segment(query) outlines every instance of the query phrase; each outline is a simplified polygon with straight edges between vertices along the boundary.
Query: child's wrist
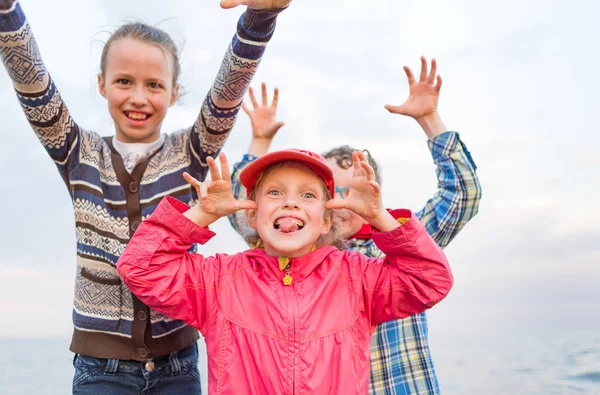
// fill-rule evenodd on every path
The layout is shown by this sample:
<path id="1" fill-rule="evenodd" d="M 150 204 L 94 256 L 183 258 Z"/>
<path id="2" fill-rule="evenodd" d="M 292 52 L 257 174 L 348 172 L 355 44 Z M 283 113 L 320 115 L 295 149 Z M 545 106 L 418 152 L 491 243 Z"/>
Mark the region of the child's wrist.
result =
<path id="1" fill-rule="evenodd" d="M 220 217 L 216 215 L 213 215 L 202 212 L 198 212 L 198 210 L 194 210 L 192 207 L 183 213 L 183 215 L 200 227 L 207 227 L 218 220 Z"/>
<path id="2" fill-rule="evenodd" d="M 373 227 L 383 232 L 387 232 L 397 228 L 401 225 L 386 209 L 382 209 L 379 215 L 371 219 L 367 220 Z"/>
<path id="3" fill-rule="evenodd" d="M 247 153 L 257 157 L 263 156 L 268 152 L 273 139 L 274 138 L 258 137 L 253 137 L 250 145 L 248 149 Z"/>

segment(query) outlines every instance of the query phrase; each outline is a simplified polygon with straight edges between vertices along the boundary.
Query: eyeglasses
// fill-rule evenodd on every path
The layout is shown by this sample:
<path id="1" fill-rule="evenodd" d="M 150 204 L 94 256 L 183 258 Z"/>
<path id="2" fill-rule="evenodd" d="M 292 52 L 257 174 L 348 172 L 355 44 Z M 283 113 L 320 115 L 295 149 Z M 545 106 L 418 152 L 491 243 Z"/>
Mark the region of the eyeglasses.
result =
<path id="1" fill-rule="evenodd" d="M 348 196 L 350 191 L 350 187 L 345 187 L 341 188 L 336 186 L 335 189 L 335 193 L 340 195 L 341 198 L 344 199 Z"/>

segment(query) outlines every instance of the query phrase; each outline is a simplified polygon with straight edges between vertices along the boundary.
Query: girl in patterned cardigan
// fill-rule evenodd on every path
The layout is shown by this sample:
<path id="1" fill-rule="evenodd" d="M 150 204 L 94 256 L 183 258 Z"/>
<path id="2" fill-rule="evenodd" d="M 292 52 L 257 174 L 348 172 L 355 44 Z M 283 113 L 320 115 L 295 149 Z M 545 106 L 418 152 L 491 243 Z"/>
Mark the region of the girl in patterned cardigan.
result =
<path id="1" fill-rule="evenodd" d="M 43 63 L 29 23 L 16 0 L 0 0 L 0 56 L 13 83 L 18 99 L 29 122 L 43 146 L 54 161 L 68 189 L 75 212 L 77 246 L 77 271 L 73 315 L 74 329 L 70 351 L 76 352 L 73 392 L 79 394 L 115 393 L 124 394 L 150 390 L 163 393 L 200 393 L 200 385 L 197 364 L 197 330 L 179 321 L 170 319 L 149 308 L 131 294 L 116 272 L 116 262 L 141 221 L 152 213 L 163 196 L 170 195 L 191 206 L 198 196 L 182 177 L 186 171 L 203 180 L 207 172 L 206 158 L 218 155 L 235 121 L 242 99 L 274 30 L 277 16 L 292 0 L 221 0 L 222 8 L 232 8 L 242 4 L 249 6 L 239 20 L 236 34 L 228 48 L 216 79 L 205 100 L 194 126 L 171 134 L 161 134 L 161 126 L 169 107 L 176 102 L 179 87 L 177 83 L 180 70 L 177 49 L 170 37 L 163 31 L 141 23 L 126 24 L 113 33 L 103 49 L 98 85 L 101 95 L 107 99 L 108 109 L 115 125 L 115 136 L 102 138 L 96 133 L 83 129 L 71 116 Z"/>

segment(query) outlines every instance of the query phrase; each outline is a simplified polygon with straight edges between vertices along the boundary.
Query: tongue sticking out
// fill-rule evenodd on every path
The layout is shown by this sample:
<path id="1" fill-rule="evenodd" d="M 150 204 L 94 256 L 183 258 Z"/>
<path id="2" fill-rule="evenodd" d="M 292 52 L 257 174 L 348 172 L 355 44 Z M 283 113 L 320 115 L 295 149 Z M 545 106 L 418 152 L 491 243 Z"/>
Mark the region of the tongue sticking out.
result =
<path id="1" fill-rule="evenodd" d="M 299 230 L 299 226 L 296 221 L 295 221 L 291 219 L 283 219 L 279 221 L 278 220 L 279 226 L 279 230 L 283 233 L 290 233 Z"/>

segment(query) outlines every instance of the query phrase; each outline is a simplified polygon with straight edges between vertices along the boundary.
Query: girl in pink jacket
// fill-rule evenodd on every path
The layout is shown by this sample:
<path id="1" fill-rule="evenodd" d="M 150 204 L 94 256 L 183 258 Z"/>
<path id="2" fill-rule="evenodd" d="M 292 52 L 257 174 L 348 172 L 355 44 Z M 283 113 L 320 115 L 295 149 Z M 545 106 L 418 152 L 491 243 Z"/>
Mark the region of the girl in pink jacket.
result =
<path id="1" fill-rule="evenodd" d="M 300 150 L 284 150 L 265 155 L 246 167 L 239 178 L 248 191 L 249 199 L 237 202 L 232 195 L 229 167 L 225 156 L 220 154 L 221 174 L 212 158 L 208 159 L 212 180 L 201 183 L 185 173 L 186 180 L 197 189 L 200 200 L 192 208 L 170 197 L 165 198 L 154 212 L 139 228 L 118 261 L 118 270 L 126 285 L 148 306 L 174 319 L 180 319 L 200 330 L 207 344 L 210 394 L 364 394 L 368 392 L 370 337 L 372 329 L 381 322 L 407 317 L 430 308 L 446 296 L 452 285 L 452 276 L 444 254 L 409 210 L 385 210 L 373 171 L 361 153 L 354 153 L 354 174 L 349 195 L 336 200 L 333 173 L 319 154 Z M 204 244 L 215 234 L 206 227 L 218 219 L 240 209 L 246 209 L 248 224 L 258 232 L 256 248 L 233 255 L 220 254 L 211 258 L 186 252 L 194 243 Z M 342 251 L 330 245 L 336 240 L 332 209 L 346 208 L 361 216 L 380 232 L 374 232 L 373 239 L 386 256 L 382 259 L 369 259 L 357 252 Z"/>

